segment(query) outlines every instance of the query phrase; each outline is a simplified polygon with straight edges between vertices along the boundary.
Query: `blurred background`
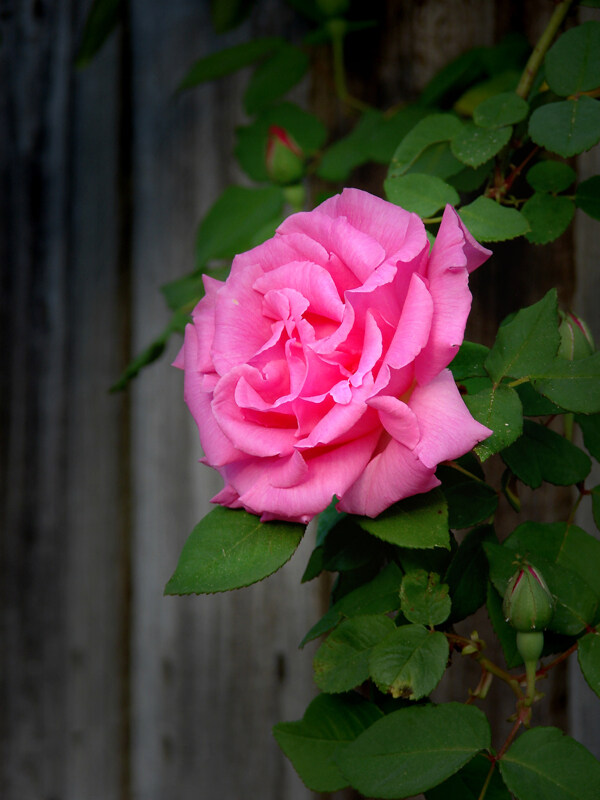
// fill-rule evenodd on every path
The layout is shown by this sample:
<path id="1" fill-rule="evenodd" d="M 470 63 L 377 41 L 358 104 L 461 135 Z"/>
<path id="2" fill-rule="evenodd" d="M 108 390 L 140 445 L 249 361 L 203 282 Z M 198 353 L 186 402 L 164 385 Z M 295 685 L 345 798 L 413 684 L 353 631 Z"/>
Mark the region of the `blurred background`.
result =
<path id="1" fill-rule="evenodd" d="M 209 508 L 209 498 L 220 488 L 218 476 L 197 463 L 201 453 L 196 430 L 182 401 L 182 375 L 169 367 L 180 343 L 176 341 L 121 394 L 108 391 L 132 357 L 162 331 L 170 317 L 158 287 L 193 270 L 196 225 L 228 183 L 248 183 L 232 157 L 236 126 L 245 122 L 241 99 L 248 70 L 177 94 L 176 87 L 197 58 L 256 36 L 281 35 L 299 43 L 308 31 L 306 19 L 286 0 L 257 0 L 245 22 L 227 34 L 215 34 L 208 0 L 127 0 L 115 31 L 84 70 L 74 66 L 91 0 L 4 0 L 0 8 L 0 356 L 0 461 L 2 517 L 0 539 L 0 796 L 6 800 L 242 800 L 307 800 L 310 796 L 269 733 L 274 722 L 299 718 L 316 691 L 311 675 L 312 648 L 296 649 L 305 632 L 325 610 L 328 586 L 299 583 L 312 545 L 309 534 L 289 565 L 260 585 L 223 595 L 177 598 L 162 595 L 188 533 Z M 510 32 L 521 32 L 534 44 L 552 11 L 552 0 L 356 0 L 357 14 L 377 22 L 356 41 L 349 37 L 346 57 L 351 93 L 383 108 L 411 100 L 443 65 L 473 46 L 493 44 Z M 540 248 L 523 241 L 494 246 L 495 257 L 473 277 L 474 308 L 467 337 L 489 343 L 501 318 L 558 285 L 560 300 L 590 322 L 599 341 L 600 249 L 597 223 L 582 214 L 560 240 Z M 599 701 L 567 665 L 548 684 L 547 724 L 560 724 L 600 756 Z M 323 119 L 338 136 L 352 124 L 332 92 L 331 54 L 326 46 L 315 52 L 312 73 L 294 90 L 293 99 Z M 351 184 L 381 194 L 384 169 L 373 165 L 356 170 Z M 581 177 L 600 172 L 598 147 L 577 161 Z M 532 512 L 552 519 L 561 500 L 556 492 Z M 446 697 L 464 694 L 463 687 L 442 686 Z M 599 9 L 580 9 L 581 18 L 600 18 Z M 503 721 L 502 692 L 497 692 L 497 718 Z"/>

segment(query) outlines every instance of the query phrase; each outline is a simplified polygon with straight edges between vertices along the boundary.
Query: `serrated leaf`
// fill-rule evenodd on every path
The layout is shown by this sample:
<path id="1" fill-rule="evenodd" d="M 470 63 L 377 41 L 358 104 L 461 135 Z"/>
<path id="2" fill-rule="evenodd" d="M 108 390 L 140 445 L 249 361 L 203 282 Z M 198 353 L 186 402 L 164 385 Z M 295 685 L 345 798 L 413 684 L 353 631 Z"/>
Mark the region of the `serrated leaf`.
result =
<path id="1" fill-rule="evenodd" d="M 165 594 L 174 595 L 222 592 L 246 586 L 261 580 L 279 569 L 289 560 L 299 545 L 305 529 L 303 525 L 281 521 L 261 523 L 258 517 L 243 510 L 236 510 L 218 506 L 203 518 L 193 530 L 184 546 L 176 569 L 165 589 Z"/>
<path id="2" fill-rule="evenodd" d="M 440 783 L 459 770 L 478 752 L 490 746 L 490 729 L 484 714 L 477 708 L 457 703 L 438 705 L 415 706 L 398 710 L 377 721 L 351 744 L 336 754 L 336 762 L 351 785 L 365 796 L 389 799 L 411 796 L 427 790 Z"/>
<path id="3" fill-rule="evenodd" d="M 585 446 L 589 452 L 596 460 L 600 461 L 600 414 L 592 415 L 577 415 L 576 420 L 581 429 Z"/>
<path id="4" fill-rule="evenodd" d="M 238 127 L 236 131 L 237 139 L 234 153 L 243 170 L 256 182 L 265 182 L 269 180 L 265 159 L 268 133 L 270 125 L 276 125 L 285 129 L 306 156 L 310 157 L 324 144 L 327 134 L 326 128 L 318 118 L 293 103 L 283 102 L 276 106 L 265 109 L 251 125 Z"/>
<path id="5" fill-rule="evenodd" d="M 538 108 L 532 113 L 529 123 L 529 134 L 536 144 L 564 157 L 570 157 L 589 149 L 600 141 L 600 102 L 583 94 L 579 97 L 563 101 L 549 103 Z"/>
<path id="6" fill-rule="evenodd" d="M 456 112 L 464 116 L 472 116 L 476 107 L 481 104 L 484 100 L 503 92 L 514 91 L 516 88 L 520 79 L 521 69 L 506 69 L 507 65 L 501 66 L 502 56 L 500 56 L 499 62 L 500 72 L 468 89 L 455 103 L 453 107 Z"/>
<path id="7" fill-rule="evenodd" d="M 452 606 L 449 620 L 453 623 L 464 619 L 474 613 L 485 603 L 488 579 L 488 561 L 483 548 L 484 542 L 495 542 L 496 538 L 492 526 L 486 525 L 470 531 L 460 545 L 449 566 L 444 579 L 448 584 Z"/>
<path id="8" fill-rule="evenodd" d="M 520 398 L 514 389 L 504 385 L 495 388 L 485 389 L 475 394 L 464 395 L 463 399 L 473 417 L 478 421 L 493 431 L 492 435 L 476 446 L 475 451 L 482 461 L 507 447 L 522 434 L 523 414 Z"/>
<path id="9" fill-rule="evenodd" d="M 448 178 L 448 182 L 458 191 L 468 193 L 480 188 L 486 181 L 490 179 L 493 173 L 493 160 L 483 164 L 476 168 L 466 167 L 456 174 Z"/>
<path id="10" fill-rule="evenodd" d="M 408 621 L 424 625 L 433 626 L 441 624 L 448 618 L 451 608 L 451 602 L 448 592 L 448 585 L 440 583 L 439 575 L 435 573 L 429 573 L 425 570 L 420 569 L 411 571 L 404 575 L 400 590 L 401 610 Z"/>
<path id="11" fill-rule="evenodd" d="M 459 195 L 453 187 L 436 176 L 425 174 L 412 173 L 387 178 L 384 183 L 384 188 L 389 201 L 398 205 L 408 211 L 416 213 L 422 217 L 432 216 L 436 212 L 447 204 L 454 205 L 458 204 L 460 200 Z"/>
<path id="12" fill-rule="evenodd" d="M 600 697 L 600 634 L 596 632 L 587 634 L 580 639 L 578 643 L 578 661 L 583 674 L 590 688 Z"/>
<path id="13" fill-rule="evenodd" d="M 459 209 L 459 215 L 471 234 L 479 241 L 502 241 L 523 235 L 529 231 L 529 224 L 524 216 L 517 210 L 503 206 L 489 198 L 481 196 L 471 203 Z"/>
<path id="14" fill-rule="evenodd" d="M 301 643 L 300 647 L 332 629 L 343 619 L 369 614 L 384 614 L 400 608 L 400 600 L 399 591 L 402 578 L 402 572 L 396 563 L 390 563 L 373 579 L 345 595 L 329 609 L 325 615 L 310 629 Z"/>
<path id="15" fill-rule="evenodd" d="M 305 52 L 296 47 L 286 44 L 275 50 L 264 62 L 258 66 L 249 82 L 244 95 L 244 105 L 247 114 L 252 115 L 262 110 L 284 95 L 303 78 L 309 68 L 309 59 Z"/>
<path id="16" fill-rule="evenodd" d="M 549 160 L 545 160 L 534 165 L 526 174 L 526 179 L 529 184 L 535 191 L 553 193 L 563 191 L 569 187 L 576 179 L 576 172 L 567 164 L 561 161 Z"/>
<path id="17" fill-rule="evenodd" d="M 583 414 L 595 414 L 600 413 L 600 352 L 596 352 L 592 356 L 571 361 L 561 358 L 556 358 L 549 364 L 532 372 L 531 379 L 535 389 L 565 410 Z"/>
<path id="18" fill-rule="evenodd" d="M 487 372 L 483 364 L 489 352 L 489 348 L 483 345 L 464 340 L 458 352 L 449 366 L 455 380 L 459 381 L 465 378 L 476 377 L 487 377 Z"/>
<path id="19" fill-rule="evenodd" d="M 580 183 L 577 187 L 575 197 L 575 205 L 594 219 L 600 219 L 600 175 L 596 175 Z"/>
<path id="20" fill-rule="evenodd" d="M 544 480 L 555 485 L 567 486 L 584 481 L 591 469 L 591 461 L 585 452 L 559 434 L 531 420 L 525 420 L 522 436 L 501 454 L 505 463 L 518 478 L 530 487 L 538 488 Z"/>
<path id="21" fill-rule="evenodd" d="M 89 64 L 118 25 L 122 15 L 124 4 L 123 0 L 94 0 L 86 20 L 75 63 L 78 68 L 83 68 Z"/>
<path id="22" fill-rule="evenodd" d="M 248 249 L 252 244 L 257 229 L 266 224 L 282 210 L 284 200 L 282 190 L 278 187 L 252 188 L 229 185 L 209 210 L 198 228 L 196 244 L 196 262 L 198 268 L 203 268 L 210 259 L 228 259 Z"/>
<path id="23" fill-rule="evenodd" d="M 565 411 L 535 390 L 531 383 L 522 383 L 515 387 L 518 393 L 522 403 L 524 416 L 543 416 L 561 414 L 565 413 Z"/>
<path id="24" fill-rule="evenodd" d="M 518 311 L 511 321 L 500 327 L 494 344 L 486 360 L 485 365 L 492 379 L 497 383 L 505 376 L 515 378 L 526 377 L 539 368 L 539 364 L 545 364 L 552 360 L 556 354 L 560 343 L 558 328 L 557 293 L 553 288 L 541 300 L 534 304 Z"/>
<path id="25" fill-rule="evenodd" d="M 451 114 L 434 114 L 426 117 L 416 124 L 401 141 L 393 155 L 388 176 L 404 174 L 430 146 L 449 141 L 461 130 L 462 124 L 456 116 Z"/>
<path id="26" fill-rule="evenodd" d="M 474 476 L 472 477 L 459 470 L 449 466 L 439 466 L 436 472 L 436 476 L 442 483 L 441 487 L 448 503 L 449 523 L 450 528 L 459 529 L 467 528 L 480 523 L 494 514 L 497 506 L 498 498 L 496 491 L 482 480 Z"/>
<path id="27" fill-rule="evenodd" d="M 573 217 L 575 209 L 573 201 L 566 197 L 537 192 L 522 206 L 521 211 L 528 221 L 531 229 L 526 235 L 527 240 L 535 244 L 545 244 L 555 240 L 567 229 Z"/>
<path id="28" fill-rule="evenodd" d="M 529 112 L 529 103 L 514 92 L 502 92 L 485 100 L 474 109 L 473 118 L 476 125 L 486 128 L 499 128 L 506 125 L 513 125 L 525 119 Z"/>
<path id="29" fill-rule="evenodd" d="M 345 787 L 349 784 L 335 763 L 334 756 L 337 750 L 347 745 L 371 725 L 383 716 L 382 712 L 373 704 L 355 695 L 338 697 L 324 694 L 316 697 L 307 708 L 301 721 L 279 723 L 273 727 L 273 734 L 278 744 L 289 759 L 307 787 L 316 792 L 334 792 Z"/>
<path id="30" fill-rule="evenodd" d="M 402 547 L 429 548 L 438 547 L 449 548 L 447 505 L 443 494 L 438 488 L 433 491 L 408 498 L 395 504 L 374 519 L 366 517 L 355 517 L 356 522 L 365 530 L 380 539 Z"/>
<path id="31" fill-rule="evenodd" d="M 267 56 L 284 45 L 284 40 L 279 37 L 266 37 L 249 41 L 217 52 L 196 61 L 179 84 L 179 90 L 190 88 L 204 82 L 226 76 Z"/>
<path id="32" fill-rule="evenodd" d="M 469 122 L 467 122 L 456 136 L 451 140 L 451 148 L 453 155 L 463 163 L 474 168 L 484 164 L 500 151 L 510 140 L 512 133 L 512 127 L 508 126 L 493 128 L 484 128 Z"/>
<path id="33" fill-rule="evenodd" d="M 449 142 L 443 142 L 434 144 L 424 150 L 422 154 L 410 165 L 406 171 L 407 175 L 413 173 L 434 175 L 443 180 L 447 180 L 460 172 L 464 169 L 464 165 L 452 154 Z"/>
<path id="34" fill-rule="evenodd" d="M 548 52 L 545 59 L 545 78 L 552 91 L 561 96 L 566 96 L 595 89 L 600 85 L 600 22 L 594 20 L 580 24 L 562 34 Z"/>
<path id="35" fill-rule="evenodd" d="M 502 776 L 510 791 L 520 800 L 595 800 L 600 796 L 600 764 L 585 747 L 556 728 L 546 727 L 536 727 L 525 732 L 514 742 L 500 760 L 499 765 Z"/>
<path id="36" fill-rule="evenodd" d="M 490 770 L 490 760 L 482 754 L 476 756 L 457 773 L 438 786 L 426 792 L 426 800 L 479 800 Z M 511 800 L 511 796 L 503 782 L 498 770 L 495 770 L 485 792 L 485 800 Z"/>
<path id="37" fill-rule="evenodd" d="M 433 691 L 441 679 L 445 670 L 449 653 L 448 641 L 443 633 L 429 631 L 420 624 L 399 626 L 390 632 L 388 636 L 373 647 L 369 660 L 369 672 L 381 692 L 390 693 L 393 697 L 417 700 Z"/>
<path id="38" fill-rule="evenodd" d="M 322 691 L 329 693 L 336 693 L 349 691 L 364 682 L 369 676 L 369 657 L 374 646 L 396 629 L 394 622 L 383 614 L 378 615 L 362 615 L 344 621 L 331 633 L 319 648 L 313 660 L 313 665 L 315 682 Z"/>

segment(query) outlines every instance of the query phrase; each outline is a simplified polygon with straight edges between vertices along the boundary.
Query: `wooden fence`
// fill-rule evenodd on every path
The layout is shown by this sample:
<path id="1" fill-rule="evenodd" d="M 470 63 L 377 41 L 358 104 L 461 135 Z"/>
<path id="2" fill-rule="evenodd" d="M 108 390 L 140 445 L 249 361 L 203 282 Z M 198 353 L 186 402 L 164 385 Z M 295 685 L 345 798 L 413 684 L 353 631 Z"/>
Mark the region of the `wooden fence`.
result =
<path id="1" fill-rule="evenodd" d="M 219 486 L 212 472 L 196 463 L 201 454 L 195 428 L 183 404 L 181 376 L 167 366 L 178 346 L 173 342 L 166 357 L 144 372 L 126 395 L 106 392 L 130 357 L 160 332 L 168 319 L 158 286 L 191 270 L 196 224 L 225 185 L 241 178 L 231 159 L 234 126 L 240 123 L 244 74 L 179 95 L 173 90 L 195 58 L 253 35 L 303 34 L 294 12 L 281 0 L 261 0 L 244 27 L 218 40 L 210 28 L 208 0 L 129 0 L 127 23 L 83 73 L 74 70 L 73 61 L 89 3 L 76 0 L 7 0 L 0 14 L 0 164 L 0 338 L 2 358 L 0 393 L 1 547 L 0 797 L 10 800 L 298 800 L 311 797 L 277 748 L 269 729 L 278 720 L 299 718 L 313 693 L 310 648 L 298 653 L 296 644 L 322 611 L 323 589 L 298 583 L 311 546 L 308 536 L 292 562 L 269 580 L 248 590 L 203 598 L 163 598 L 162 592 L 185 538 Z M 551 10 L 548 0 L 399 0 L 370 6 L 386 22 L 373 33 L 368 51 L 353 54 L 353 86 L 391 103 L 417 92 L 440 66 L 474 44 L 491 44 L 509 30 L 522 29 L 533 39 Z M 488 335 L 500 317 L 558 283 L 563 299 L 577 298 L 579 311 L 597 324 L 598 228 L 585 219 L 577 223 L 575 249 L 570 234 L 544 250 L 521 246 L 499 248 L 495 263 L 474 281 L 475 314 L 486 321 L 473 334 Z M 598 701 L 573 677 L 567 706 L 560 698 L 566 683 L 557 684 L 551 719 L 568 717 L 571 730 L 598 751 Z M 323 56 L 319 80 L 298 90 L 302 100 L 335 125 L 342 118 L 323 93 L 330 69 Z M 600 172 L 597 153 L 580 159 L 583 171 Z M 380 174 L 363 172 L 358 179 L 379 191 Z"/>

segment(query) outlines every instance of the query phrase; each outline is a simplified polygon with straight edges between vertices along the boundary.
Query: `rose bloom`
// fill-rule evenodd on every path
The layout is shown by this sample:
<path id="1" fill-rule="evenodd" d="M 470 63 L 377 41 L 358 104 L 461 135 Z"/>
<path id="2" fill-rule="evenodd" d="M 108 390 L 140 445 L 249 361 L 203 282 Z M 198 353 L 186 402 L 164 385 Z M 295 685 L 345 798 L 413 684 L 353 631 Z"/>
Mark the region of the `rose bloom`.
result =
<path id="1" fill-rule="evenodd" d="M 261 520 L 283 519 L 305 523 L 339 497 L 338 510 L 373 517 L 398 500 L 433 489 L 439 482 L 434 473 L 439 463 L 463 455 L 492 432 L 471 417 L 447 368 L 460 346 L 471 302 L 467 275 L 491 255 L 472 238 L 451 206 L 446 207 L 432 252 L 420 217 L 363 191 L 348 189 L 312 210 L 288 216 L 271 239 L 234 259 L 230 275 L 224 283 L 204 275 L 205 297 L 196 305 L 175 365 L 185 370 L 184 396 L 199 429 L 205 462 L 219 471 L 226 484 L 212 502 L 262 515 Z"/>

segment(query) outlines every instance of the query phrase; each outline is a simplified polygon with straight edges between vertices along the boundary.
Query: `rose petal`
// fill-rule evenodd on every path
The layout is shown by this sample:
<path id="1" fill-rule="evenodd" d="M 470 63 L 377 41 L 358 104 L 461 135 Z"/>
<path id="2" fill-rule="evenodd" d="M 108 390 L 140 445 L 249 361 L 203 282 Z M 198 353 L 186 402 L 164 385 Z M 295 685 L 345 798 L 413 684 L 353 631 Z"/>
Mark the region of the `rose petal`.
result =
<path id="1" fill-rule="evenodd" d="M 409 449 L 414 449 L 421 437 L 418 420 L 415 414 L 408 405 L 395 397 L 382 395 L 368 399 L 367 404 L 372 408 L 378 411 L 381 423 L 387 432 L 395 439 Z"/>

